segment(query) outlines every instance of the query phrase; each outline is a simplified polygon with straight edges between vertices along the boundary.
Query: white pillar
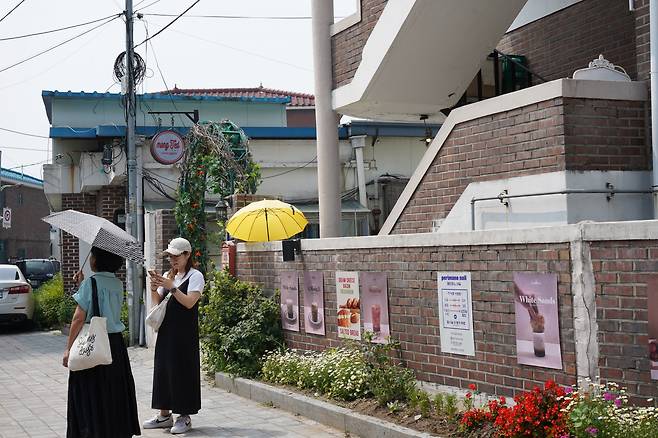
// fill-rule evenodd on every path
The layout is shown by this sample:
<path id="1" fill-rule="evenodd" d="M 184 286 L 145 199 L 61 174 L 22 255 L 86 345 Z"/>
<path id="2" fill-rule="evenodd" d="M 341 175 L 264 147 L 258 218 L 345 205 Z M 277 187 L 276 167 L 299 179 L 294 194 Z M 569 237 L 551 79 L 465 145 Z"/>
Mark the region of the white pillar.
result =
<path id="1" fill-rule="evenodd" d="M 365 135 L 361 135 L 359 136 L 354 136 L 350 137 L 351 144 L 355 152 L 359 195 L 359 201 L 361 205 L 367 208 L 368 206 L 368 202 L 366 188 L 365 173 L 363 155 L 363 149 L 365 145 Z"/>
<path id="2" fill-rule="evenodd" d="M 649 3 L 649 37 L 650 63 L 651 83 L 651 152 L 653 165 L 653 169 L 651 183 L 653 191 L 653 217 L 658 219 L 658 2 L 651 0 Z"/>
<path id="3" fill-rule="evenodd" d="M 332 105 L 332 68 L 330 27 L 333 22 L 333 0 L 312 0 L 312 31 L 313 47 L 315 107 L 316 117 L 317 147 L 320 237 L 340 237 L 341 233 L 340 170 L 337 117 Z"/>

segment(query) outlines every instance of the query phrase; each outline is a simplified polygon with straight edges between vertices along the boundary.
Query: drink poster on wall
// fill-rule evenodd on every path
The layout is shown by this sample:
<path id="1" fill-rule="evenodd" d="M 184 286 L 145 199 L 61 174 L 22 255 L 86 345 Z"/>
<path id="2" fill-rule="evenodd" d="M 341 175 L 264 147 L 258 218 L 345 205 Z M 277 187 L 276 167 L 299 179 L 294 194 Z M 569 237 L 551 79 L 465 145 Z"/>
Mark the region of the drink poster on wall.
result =
<path id="1" fill-rule="evenodd" d="M 390 335 L 387 292 L 387 278 L 386 273 L 376 272 L 360 272 L 361 292 L 361 306 L 364 332 L 371 332 L 373 336 L 372 341 L 376 343 L 388 343 Z"/>
<path id="2" fill-rule="evenodd" d="M 658 380 L 658 275 L 651 275 L 648 280 L 647 284 L 648 316 L 648 356 L 650 363 L 650 374 L 652 380 Z"/>
<path id="3" fill-rule="evenodd" d="M 286 271 L 280 273 L 281 317 L 283 330 L 299 331 L 299 315 L 298 280 L 298 274 L 294 271 Z"/>
<path id="4" fill-rule="evenodd" d="M 475 356 L 475 350 L 473 330 L 471 274 L 467 272 L 438 272 L 438 293 L 441 349 L 442 353 L 450 353 L 471 356 Z"/>
<path id="5" fill-rule="evenodd" d="M 304 325 L 306 333 L 321 335 L 325 335 L 324 308 L 324 301 L 323 272 L 319 271 L 304 272 L 303 276 L 304 290 Z"/>
<path id="6" fill-rule="evenodd" d="M 559 333 L 557 284 L 557 274 L 527 273 L 514 273 L 517 358 L 517 363 L 556 369 L 562 369 L 561 352 Z"/>
<path id="7" fill-rule="evenodd" d="M 338 333 L 338 337 L 348 339 L 361 340 L 360 319 L 359 272 L 336 271 L 337 322 Z"/>

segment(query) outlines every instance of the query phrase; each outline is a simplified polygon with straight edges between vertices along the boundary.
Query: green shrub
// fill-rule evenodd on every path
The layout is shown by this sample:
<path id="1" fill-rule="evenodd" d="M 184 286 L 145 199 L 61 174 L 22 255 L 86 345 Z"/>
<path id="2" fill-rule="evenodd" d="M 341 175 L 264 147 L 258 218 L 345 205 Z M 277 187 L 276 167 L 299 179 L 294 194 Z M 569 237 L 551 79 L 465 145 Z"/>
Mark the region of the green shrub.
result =
<path id="1" fill-rule="evenodd" d="M 64 294 L 63 280 L 61 274 L 57 274 L 53 279 L 40 286 L 34 293 L 35 301 L 34 323 L 41 329 L 47 329 L 59 326 L 64 323 L 70 322 L 70 317 L 67 322 L 61 320 L 69 314 L 69 305 L 72 298 Z M 72 308 L 75 309 L 75 303 Z"/>
<path id="2" fill-rule="evenodd" d="M 280 321 L 280 313 L 278 301 L 278 294 L 273 297 L 267 297 L 259 287 L 238 280 L 224 271 L 212 271 L 208 273 L 204 302 L 200 309 L 200 331 L 202 348 L 204 353 L 204 364 L 209 372 L 222 371 L 242 377 L 252 377 L 260 374 L 263 356 L 266 352 L 279 348 L 283 345 L 283 336 Z"/>

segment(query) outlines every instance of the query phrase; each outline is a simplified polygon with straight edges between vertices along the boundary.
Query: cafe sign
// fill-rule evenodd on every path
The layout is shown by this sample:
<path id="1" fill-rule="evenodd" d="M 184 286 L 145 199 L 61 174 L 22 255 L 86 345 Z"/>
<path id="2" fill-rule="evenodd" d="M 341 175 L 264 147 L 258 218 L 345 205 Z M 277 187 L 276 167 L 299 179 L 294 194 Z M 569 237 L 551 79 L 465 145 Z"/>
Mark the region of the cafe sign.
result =
<path id="1" fill-rule="evenodd" d="M 151 154 L 156 161 L 162 164 L 173 164 L 179 161 L 183 157 L 184 151 L 184 140 L 182 136 L 173 130 L 166 130 L 158 133 L 153 137 L 151 145 Z"/>

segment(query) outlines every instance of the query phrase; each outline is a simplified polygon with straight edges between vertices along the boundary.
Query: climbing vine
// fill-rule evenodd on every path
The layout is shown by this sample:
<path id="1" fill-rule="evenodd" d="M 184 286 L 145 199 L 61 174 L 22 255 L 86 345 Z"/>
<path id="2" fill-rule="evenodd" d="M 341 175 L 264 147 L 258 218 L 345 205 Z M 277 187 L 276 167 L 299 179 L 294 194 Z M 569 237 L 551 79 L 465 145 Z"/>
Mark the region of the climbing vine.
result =
<path id="1" fill-rule="evenodd" d="M 193 126 L 187 136 L 185 155 L 182 161 L 175 215 L 180 235 L 189 240 L 194 251 L 193 258 L 205 273 L 208 255 L 207 245 L 210 234 L 207 229 L 207 217 L 205 211 L 205 198 L 207 193 L 219 195 L 222 199 L 235 193 L 255 193 L 260 180 L 260 169 L 254 161 L 248 148 L 248 139 L 242 130 L 230 121 L 224 120 L 220 122 L 202 122 Z M 219 223 L 220 230 L 224 230 L 224 223 Z"/>

